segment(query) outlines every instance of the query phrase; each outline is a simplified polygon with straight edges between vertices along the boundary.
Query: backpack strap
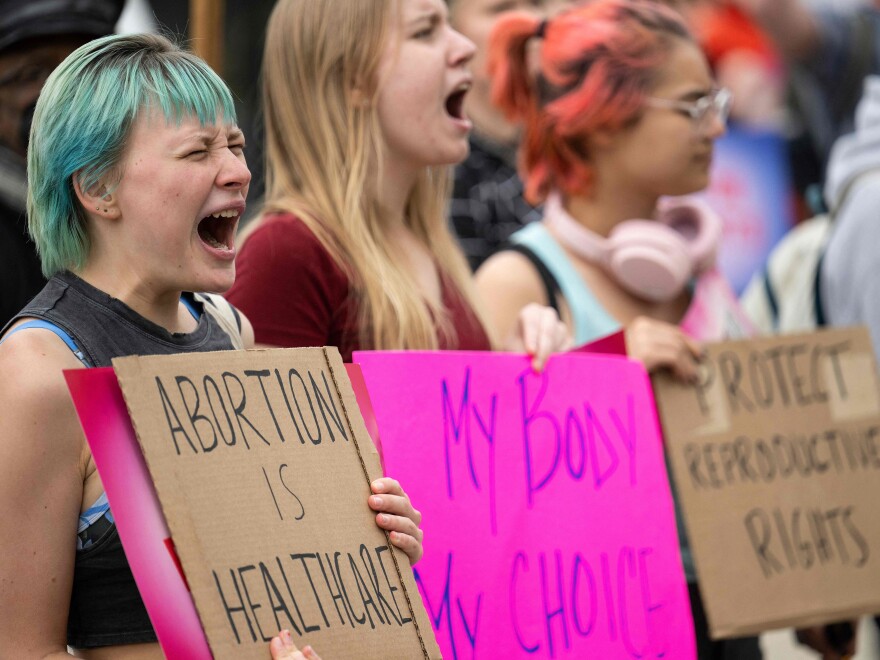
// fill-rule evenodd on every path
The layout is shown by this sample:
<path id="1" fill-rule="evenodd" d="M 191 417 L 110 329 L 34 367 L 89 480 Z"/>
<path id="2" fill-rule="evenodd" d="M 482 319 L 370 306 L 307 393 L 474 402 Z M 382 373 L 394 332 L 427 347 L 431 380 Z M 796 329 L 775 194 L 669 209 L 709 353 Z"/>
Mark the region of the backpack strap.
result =
<path id="1" fill-rule="evenodd" d="M 815 270 L 813 288 L 814 312 L 817 328 L 821 328 L 825 326 L 827 322 L 823 309 L 821 291 L 821 272 L 827 247 L 827 241 L 820 255 Z"/>
<path id="2" fill-rule="evenodd" d="M 775 291 L 772 282 L 769 267 L 769 262 L 764 266 L 763 277 L 763 282 L 764 290 L 772 324 L 775 330 L 779 331 L 779 305 Z"/>
<path id="3" fill-rule="evenodd" d="M 219 295 L 207 293 L 195 293 L 194 299 L 202 303 L 204 310 L 214 318 L 230 338 L 234 348 L 240 350 L 244 348 L 241 330 L 241 319 L 238 312 L 226 299 Z"/>

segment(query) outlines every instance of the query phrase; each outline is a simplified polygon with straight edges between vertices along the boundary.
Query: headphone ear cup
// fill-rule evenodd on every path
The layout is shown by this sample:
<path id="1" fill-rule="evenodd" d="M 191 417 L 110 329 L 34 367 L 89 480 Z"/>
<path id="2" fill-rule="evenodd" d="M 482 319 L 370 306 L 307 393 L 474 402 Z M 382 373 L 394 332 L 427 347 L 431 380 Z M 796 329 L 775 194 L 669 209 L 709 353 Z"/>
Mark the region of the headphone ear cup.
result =
<path id="1" fill-rule="evenodd" d="M 618 282 L 630 292 L 642 298 L 656 302 L 670 301 L 683 290 L 692 274 L 692 263 L 687 243 L 680 235 L 663 224 L 645 220 L 631 220 L 618 224 L 609 237 L 609 248 L 606 258 L 607 267 Z"/>
<path id="2" fill-rule="evenodd" d="M 659 221 L 681 235 L 684 239 L 695 275 L 712 267 L 716 260 L 718 247 L 722 237 L 722 222 L 720 217 L 705 203 L 697 199 L 689 198 L 685 199 L 669 199 L 661 201 L 658 217 Z"/>

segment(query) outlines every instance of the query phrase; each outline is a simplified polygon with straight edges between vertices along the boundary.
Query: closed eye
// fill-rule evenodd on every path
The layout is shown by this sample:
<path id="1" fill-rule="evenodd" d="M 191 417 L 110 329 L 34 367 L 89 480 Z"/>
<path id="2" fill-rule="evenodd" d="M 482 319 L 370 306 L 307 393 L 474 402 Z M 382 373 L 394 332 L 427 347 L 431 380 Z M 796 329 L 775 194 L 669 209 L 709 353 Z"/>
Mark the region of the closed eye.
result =
<path id="1" fill-rule="evenodd" d="M 431 25 L 420 30 L 413 34 L 413 38 L 419 40 L 426 39 L 430 38 L 433 34 L 435 29 L 435 25 Z"/>
<path id="2" fill-rule="evenodd" d="M 424 16 L 416 21 L 415 30 L 412 34 L 412 38 L 419 40 L 430 38 L 435 32 L 442 19 L 439 14 L 434 13 L 430 15 Z"/>

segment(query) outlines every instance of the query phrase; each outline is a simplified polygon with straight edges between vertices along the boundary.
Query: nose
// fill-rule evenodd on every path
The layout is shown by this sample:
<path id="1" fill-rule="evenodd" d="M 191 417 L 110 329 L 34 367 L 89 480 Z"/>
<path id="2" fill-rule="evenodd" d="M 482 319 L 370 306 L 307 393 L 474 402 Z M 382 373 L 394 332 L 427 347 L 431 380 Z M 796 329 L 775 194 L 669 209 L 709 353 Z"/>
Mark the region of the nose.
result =
<path id="1" fill-rule="evenodd" d="M 465 65 L 471 61 L 476 53 L 477 47 L 471 40 L 453 28 L 450 28 L 452 35 L 452 45 L 450 49 L 450 64 L 455 67 Z"/>
<path id="2" fill-rule="evenodd" d="M 708 119 L 708 123 L 705 125 L 704 132 L 707 137 L 713 140 L 720 138 L 727 132 L 727 123 L 726 118 L 716 111 L 714 110 L 709 113 Z"/>
<path id="3" fill-rule="evenodd" d="M 218 174 L 216 182 L 218 186 L 228 189 L 236 190 L 248 187 L 251 180 L 251 173 L 247 165 L 243 155 L 237 155 L 231 151 L 227 150 L 220 170 Z"/>

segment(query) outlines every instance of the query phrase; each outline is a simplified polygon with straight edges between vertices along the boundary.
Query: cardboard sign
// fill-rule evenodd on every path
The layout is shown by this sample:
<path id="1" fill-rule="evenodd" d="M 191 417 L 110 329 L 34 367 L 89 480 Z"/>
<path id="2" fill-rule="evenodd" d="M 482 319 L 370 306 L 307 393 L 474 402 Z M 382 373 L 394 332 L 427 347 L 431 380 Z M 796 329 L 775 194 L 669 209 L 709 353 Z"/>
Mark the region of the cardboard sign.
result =
<path id="1" fill-rule="evenodd" d="M 617 356 L 554 355 L 542 374 L 535 374 L 524 356 L 483 353 L 356 353 L 377 419 L 388 473 L 400 480 L 423 517 L 425 555 L 414 571 L 445 658 L 695 658 L 693 631 L 657 421 L 646 374 L 639 364 Z"/>
<path id="2" fill-rule="evenodd" d="M 655 377 L 655 393 L 662 420 L 677 489 L 681 499 L 711 631 L 714 637 L 737 636 L 790 625 L 812 625 L 880 611 L 880 413 L 874 355 L 865 329 L 849 329 L 709 345 L 699 386 L 684 386 L 663 375 Z"/>
<path id="3" fill-rule="evenodd" d="M 391 546 L 367 505 L 370 481 L 381 476 L 377 455 L 368 436 L 336 349 L 291 349 L 285 350 L 188 354 L 179 356 L 131 357 L 114 360 L 114 367 L 211 650 L 216 658 L 266 658 L 268 641 L 282 628 L 290 629 L 296 641 L 312 644 L 323 657 L 406 658 L 440 658 L 439 651 L 418 595 L 406 555 Z"/>

